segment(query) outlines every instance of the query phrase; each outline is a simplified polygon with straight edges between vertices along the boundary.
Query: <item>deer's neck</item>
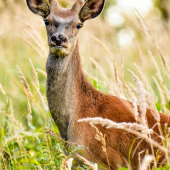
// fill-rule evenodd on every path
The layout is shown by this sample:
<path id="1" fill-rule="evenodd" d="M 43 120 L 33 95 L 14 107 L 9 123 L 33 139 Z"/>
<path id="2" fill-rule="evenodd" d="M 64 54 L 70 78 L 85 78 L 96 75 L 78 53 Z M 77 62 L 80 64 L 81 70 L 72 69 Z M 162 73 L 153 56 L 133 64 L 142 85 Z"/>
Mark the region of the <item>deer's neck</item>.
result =
<path id="1" fill-rule="evenodd" d="M 54 120 L 56 123 L 60 131 L 62 137 L 69 139 L 68 128 L 74 116 L 74 115 L 78 113 L 80 108 L 80 103 L 79 103 L 81 96 L 85 93 L 82 93 L 82 87 L 86 87 L 87 81 L 83 74 L 80 59 L 78 44 L 78 41 L 77 43 L 72 51 L 69 55 L 64 57 L 60 57 L 52 55 L 49 55 L 46 66 L 47 72 L 47 97 L 50 111 Z"/>

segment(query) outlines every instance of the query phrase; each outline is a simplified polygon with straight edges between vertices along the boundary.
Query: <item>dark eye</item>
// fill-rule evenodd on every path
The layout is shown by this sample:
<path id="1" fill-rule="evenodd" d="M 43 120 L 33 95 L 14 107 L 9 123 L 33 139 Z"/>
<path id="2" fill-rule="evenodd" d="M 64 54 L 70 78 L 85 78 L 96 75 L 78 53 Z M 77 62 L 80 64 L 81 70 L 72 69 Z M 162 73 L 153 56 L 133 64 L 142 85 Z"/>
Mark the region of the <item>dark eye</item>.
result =
<path id="1" fill-rule="evenodd" d="M 44 20 L 45 25 L 48 26 L 49 25 L 49 21 L 48 20 Z"/>
<path id="2" fill-rule="evenodd" d="M 75 27 L 78 29 L 80 29 L 83 25 L 84 24 L 79 24 Z"/>

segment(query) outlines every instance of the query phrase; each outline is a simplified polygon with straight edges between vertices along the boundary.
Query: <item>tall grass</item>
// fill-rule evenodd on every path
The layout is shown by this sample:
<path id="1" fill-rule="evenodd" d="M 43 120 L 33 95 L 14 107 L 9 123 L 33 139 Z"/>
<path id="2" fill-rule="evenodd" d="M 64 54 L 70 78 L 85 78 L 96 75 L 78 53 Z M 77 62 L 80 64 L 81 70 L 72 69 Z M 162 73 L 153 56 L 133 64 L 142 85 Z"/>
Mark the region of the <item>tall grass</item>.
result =
<path id="1" fill-rule="evenodd" d="M 0 108 L 1 115 L 0 124 L 0 169 L 65 169 L 68 161 L 81 147 L 71 143 L 66 145 L 65 141 L 59 137 L 58 129 L 51 117 L 47 106 L 46 95 L 46 81 L 45 64 L 48 53 L 47 40 L 44 24 L 40 17 L 36 16 L 29 11 L 25 2 L 19 3 L 13 0 L 0 1 L 0 15 L 1 19 L 0 28 Z M 151 13 L 144 19 L 136 10 L 133 17 L 125 16 L 125 23 L 119 28 L 109 26 L 107 22 L 100 17 L 86 24 L 79 34 L 80 51 L 82 58 L 82 64 L 89 81 L 98 89 L 106 93 L 109 93 L 133 102 L 134 109 L 133 112 L 137 121 L 140 115 L 142 121 L 132 125 L 126 124 L 116 125 L 112 123 L 112 128 L 119 127 L 127 129 L 140 136 L 139 130 L 145 132 L 141 137 L 147 140 L 160 149 L 154 157 L 146 157 L 140 168 L 146 167 L 151 160 L 154 159 L 154 167 L 157 167 L 161 151 L 166 152 L 165 164 L 169 164 L 168 148 L 169 144 L 169 136 L 170 130 L 167 126 L 166 136 L 163 136 L 163 145 L 156 143 L 149 138 L 151 131 L 147 126 L 145 116 L 146 107 L 152 109 L 156 113 L 159 111 L 169 114 L 170 106 L 170 76 L 169 67 L 170 63 L 169 34 L 169 23 L 165 27 L 162 21 L 153 19 L 153 13 Z M 130 30 L 134 32 L 133 44 L 121 47 L 118 43 L 119 41 L 119 30 Z M 97 169 L 96 165 L 84 160 L 85 166 L 77 169 Z M 65 7 L 70 6 L 72 3 L 65 0 L 59 3 Z M 104 146 L 104 141 L 98 134 L 98 139 L 103 142 L 104 150 L 107 157 L 107 144 Z M 137 111 L 136 106 L 140 105 L 142 116 Z M 155 118 L 159 123 L 159 115 L 155 113 Z M 103 125 L 110 125 L 104 121 L 100 120 Z M 67 158 L 63 151 L 68 152 Z"/>

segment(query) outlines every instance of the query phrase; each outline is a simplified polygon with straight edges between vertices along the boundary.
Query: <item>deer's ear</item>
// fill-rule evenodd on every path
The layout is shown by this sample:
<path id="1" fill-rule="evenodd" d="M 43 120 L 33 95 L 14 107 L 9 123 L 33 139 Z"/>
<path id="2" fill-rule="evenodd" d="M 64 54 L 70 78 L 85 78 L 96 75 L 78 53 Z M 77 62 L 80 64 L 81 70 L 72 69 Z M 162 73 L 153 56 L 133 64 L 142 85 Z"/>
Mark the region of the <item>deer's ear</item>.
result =
<path id="1" fill-rule="evenodd" d="M 105 0 L 87 0 L 87 1 L 81 9 L 79 15 L 80 20 L 83 22 L 87 20 L 92 19 L 98 16 L 102 11 L 104 6 Z"/>
<path id="2" fill-rule="evenodd" d="M 50 11 L 49 5 L 47 4 L 46 0 L 26 0 L 27 2 L 27 4 L 30 10 L 34 13 L 43 17 L 44 18 L 45 18 L 49 15 Z"/>

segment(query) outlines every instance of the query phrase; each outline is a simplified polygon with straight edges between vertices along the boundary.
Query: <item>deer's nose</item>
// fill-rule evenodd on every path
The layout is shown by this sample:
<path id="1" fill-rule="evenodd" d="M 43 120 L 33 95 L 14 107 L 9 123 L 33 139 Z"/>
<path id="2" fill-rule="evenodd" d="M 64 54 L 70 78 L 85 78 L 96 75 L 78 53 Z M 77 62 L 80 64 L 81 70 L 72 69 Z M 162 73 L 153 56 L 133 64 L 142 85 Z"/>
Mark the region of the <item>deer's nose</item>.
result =
<path id="1" fill-rule="evenodd" d="M 67 42 L 67 38 L 63 35 L 59 34 L 61 35 L 55 35 L 57 34 L 53 35 L 52 34 L 51 41 L 51 42 L 56 44 L 57 46 L 61 46 L 65 44 Z"/>

